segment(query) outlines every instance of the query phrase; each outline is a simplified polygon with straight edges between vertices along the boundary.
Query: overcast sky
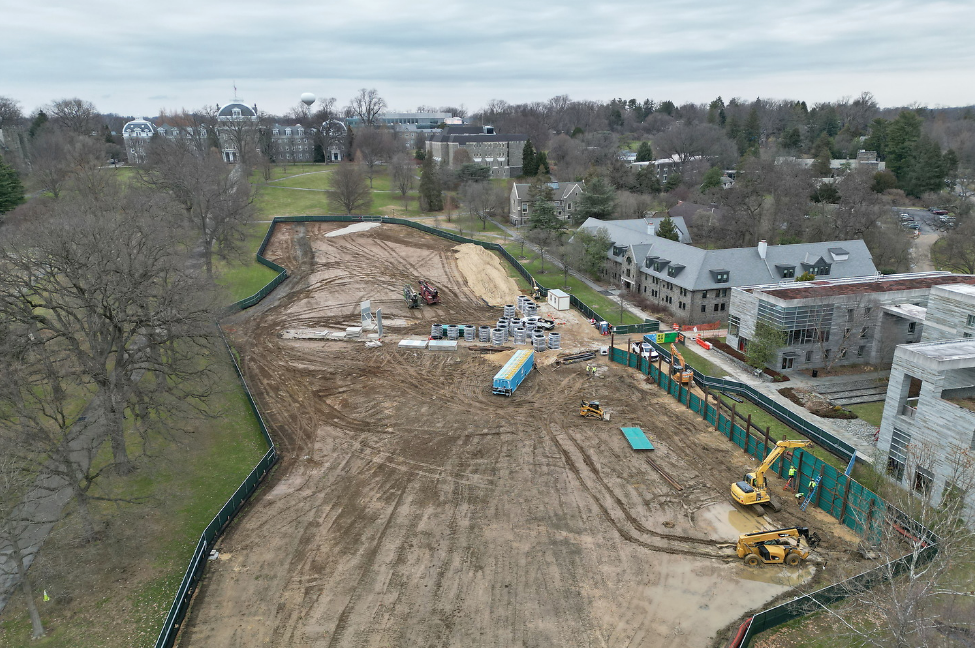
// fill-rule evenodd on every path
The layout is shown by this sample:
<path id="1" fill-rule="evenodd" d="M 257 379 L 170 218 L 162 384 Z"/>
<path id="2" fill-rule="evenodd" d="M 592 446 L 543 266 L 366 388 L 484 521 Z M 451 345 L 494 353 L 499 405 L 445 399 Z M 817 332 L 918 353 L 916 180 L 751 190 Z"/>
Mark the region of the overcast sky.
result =
<path id="1" fill-rule="evenodd" d="M 57 98 L 80 97 L 93 102 L 100 111 L 139 116 L 229 102 L 234 96 L 263 110 L 280 114 L 297 104 L 303 91 L 336 98 L 343 107 L 360 87 L 375 88 L 393 110 L 409 111 L 420 105 L 462 105 L 474 112 L 493 98 L 518 103 L 567 94 L 573 99 L 607 100 L 613 97 L 698 102 L 722 97 L 803 99 L 811 103 L 872 92 L 881 106 L 924 105 L 970 105 L 975 103 L 975 0 L 936 1 L 808 0 L 801 2 L 751 0 L 747 2 L 661 0 L 438 2 L 290 0 L 280 3 L 249 0 L 171 0 L 160 4 L 93 0 L 0 0 L 0 94 L 18 100 L 26 113 Z"/>

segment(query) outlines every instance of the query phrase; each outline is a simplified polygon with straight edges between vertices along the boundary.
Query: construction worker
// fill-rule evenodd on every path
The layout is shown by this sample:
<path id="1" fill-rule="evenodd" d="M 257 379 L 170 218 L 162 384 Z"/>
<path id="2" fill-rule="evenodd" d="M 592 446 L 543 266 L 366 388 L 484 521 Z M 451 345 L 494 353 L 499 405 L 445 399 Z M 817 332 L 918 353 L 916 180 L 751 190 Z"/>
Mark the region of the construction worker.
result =
<path id="1" fill-rule="evenodd" d="M 795 466 L 790 466 L 788 474 L 788 478 L 787 482 L 784 487 L 784 490 L 788 490 L 792 489 L 796 487 L 796 476 L 797 470 Z"/>
<path id="2" fill-rule="evenodd" d="M 796 493 L 795 497 L 797 505 L 801 504 L 802 501 L 805 496 L 805 493 L 799 492 L 800 493 Z"/>

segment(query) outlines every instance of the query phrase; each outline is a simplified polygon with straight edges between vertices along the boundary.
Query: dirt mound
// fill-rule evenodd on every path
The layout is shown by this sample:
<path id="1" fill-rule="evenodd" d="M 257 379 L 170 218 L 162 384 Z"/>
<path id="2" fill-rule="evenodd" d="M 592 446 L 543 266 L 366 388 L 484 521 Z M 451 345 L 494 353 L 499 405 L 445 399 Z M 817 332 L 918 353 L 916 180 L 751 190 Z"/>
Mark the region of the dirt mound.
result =
<path id="1" fill-rule="evenodd" d="M 485 300 L 490 306 L 501 306 L 507 304 L 515 304 L 520 293 L 517 285 L 504 269 L 500 260 L 496 255 L 475 244 L 463 244 L 453 249 L 457 255 L 457 261 L 460 272 L 473 293 Z"/>

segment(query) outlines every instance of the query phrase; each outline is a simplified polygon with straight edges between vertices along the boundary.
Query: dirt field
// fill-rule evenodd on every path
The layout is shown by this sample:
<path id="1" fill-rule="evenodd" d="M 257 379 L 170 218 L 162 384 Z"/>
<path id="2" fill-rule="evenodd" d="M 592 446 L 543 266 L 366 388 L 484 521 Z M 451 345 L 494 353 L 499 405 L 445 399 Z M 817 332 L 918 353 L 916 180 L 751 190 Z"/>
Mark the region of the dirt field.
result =
<path id="1" fill-rule="evenodd" d="M 402 336 L 428 335 L 431 323 L 487 324 L 501 315 L 463 280 L 478 261 L 463 251 L 463 274 L 452 243 L 391 224 L 328 238 L 344 224 L 312 223 L 280 227 L 266 255 L 288 268 L 292 276 L 271 297 L 230 324 L 251 386 L 259 398 L 281 448 L 282 462 L 269 485 L 220 542 L 221 559 L 211 564 L 179 643 L 182 647 L 317 646 L 325 647 L 704 646 L 717 630 L 811 576 L 813 567 L 749 569 L 722 556 L 739 533 L 758 529 L 763 522 L 732 507 L 727 487 L 755 463 L 633 370 L 601 360 L 598 378 L 587 378 L 584 363 L 555 369 L 551 351 L 510 399 L 491 395 L 491 379 L 507 355 L 481 356 L 462 347 L 456 352 L 407 351 L 395 348 Z M 285 340 L 278 334 L 292 328 L 340 330 L 359 323 L 359 301 L 368 298 L 387 320 L 406 320 L 407 326 L 388 327 L 382 348 L 365 348 L 362 342 Z M 642 426 L 656 447 L 651 457 L 685 487 L 680 493 L 660 477 L 623 439 L 620 426 Z M 573 312 L 557 316 L 564 348 L 587 348 L 609 343 Z M 443 304 L 408 311 L 401 296 L 402 285 L 427 277 L 440 289 Z M 834 547 L 842 542 L 824 517 L 787 510 L 777 526 L 809 523 Z M 610 423 L 579 417 L 581 398 L 600 400 L 613 415 Z M 503 295 L 507 288 L 480 286 Z"/>

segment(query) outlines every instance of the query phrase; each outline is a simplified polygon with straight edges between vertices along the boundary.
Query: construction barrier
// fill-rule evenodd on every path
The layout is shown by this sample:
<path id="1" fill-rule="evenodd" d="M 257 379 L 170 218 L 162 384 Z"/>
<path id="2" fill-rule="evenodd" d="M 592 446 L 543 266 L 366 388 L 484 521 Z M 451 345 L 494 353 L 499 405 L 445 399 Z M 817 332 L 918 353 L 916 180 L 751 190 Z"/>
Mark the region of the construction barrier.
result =
<path id="1" fill-rule="evenodd" d="M 856 532 L 868 536 L 878 532 L 879 521 L 886 520 L 909 537 L 922 539 L 923 550 L 905 556 L 841 582 L 758 613 L 743 623 L 731 646 L 746 648 L 756 634 L 854 595 L 891 577 L 930 561 L 936 555 L 938 539 L 931 532 L 888 504 L 877 495 L 847 475 L 801 448 L 792 450 L 791 460 L 787 463 L 785 456 L 775 461 L 769 470 L 782 477 L 789 465 L 796 465 L 798 484 L 804 484 L 819 477 L 819 484 L 810 502 Z M 698 414 L 730 440 L 758 461 L 762 461 L 775 447 L 775 440 L 765 436 L 757 436 L 739 425 L 732 409 L 700 398 L 647 359 L 623 349 L 612 348 L 610 357 L 612 361 L 639 370 L 679 402 Z M 757 392 L 750 386 L 734 381 L 709 377 L 694 369 L 695 384 L 707 388 L 706 394 L 722 391 L 744 395 L 750 399 Z M 825 447 L 834 447 L 843 450 L 848 445 L 817 426 L 816 442 Z M 789 424 L 777 411 L 772 411 L 769 405 L 781 406 L 767 398 L 753 402 Z M 661 356 L 669 365 L 670 353 L 655 343 L 651 342 Z M 808 427 L 789 426 L 806 436 Z M 845 461 L 850 461 L 851 449 L 845 456 Z"/>

